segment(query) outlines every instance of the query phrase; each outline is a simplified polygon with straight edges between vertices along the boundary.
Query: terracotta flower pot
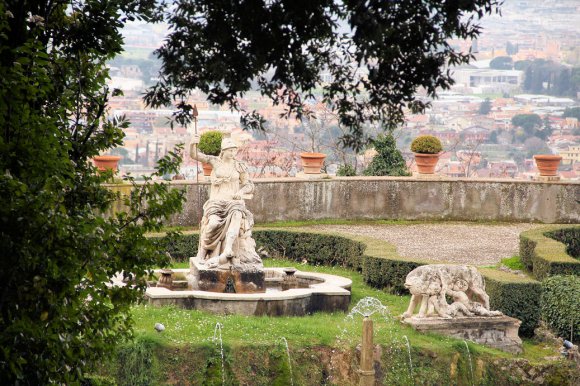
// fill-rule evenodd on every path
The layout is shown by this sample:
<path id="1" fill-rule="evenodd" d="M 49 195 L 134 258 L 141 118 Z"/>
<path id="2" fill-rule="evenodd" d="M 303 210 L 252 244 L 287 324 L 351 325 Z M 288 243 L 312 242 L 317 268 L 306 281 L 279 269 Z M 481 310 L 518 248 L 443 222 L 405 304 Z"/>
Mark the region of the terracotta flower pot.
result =
<path id="1" fill-rule="evenodd" d="M 534 155 L 534 157 L 540 176 L 558 176 L 558 168 L 562 157 L 558 155 Z"/>
<path id="2" fill-rule="evenodd" d="M 414 153 L 415 157 L 415 161 L 417 165 L 419 174 L 434 174 L 436 165 L 437 165 L 441 153 L 434 154 Z"/>
<path id="3" fill-rule="evenodd" d="M 212 165 L 211 164 L 202 162 L 202 167 L 204 176 L 210 176 L 213 169 Z"/>
<path id="4" fill-rule="evenodd" d="M 109 169 L 113 171 L 114 173 L 118 171 L 118 164 L 122 157 L 113 155 L 102 155 L 93 157 L 93 164 L 97 167 L 99 171 L 104 171 Z"/>
<path id="5" fill-rule="evenodd" d="M 305 152 L 300 154 L 303 169 L 305 174 L 320 174 L 320 171 L 323 165 L 324 159 L 326 158 L 326 154 L 318 153 Z"/>

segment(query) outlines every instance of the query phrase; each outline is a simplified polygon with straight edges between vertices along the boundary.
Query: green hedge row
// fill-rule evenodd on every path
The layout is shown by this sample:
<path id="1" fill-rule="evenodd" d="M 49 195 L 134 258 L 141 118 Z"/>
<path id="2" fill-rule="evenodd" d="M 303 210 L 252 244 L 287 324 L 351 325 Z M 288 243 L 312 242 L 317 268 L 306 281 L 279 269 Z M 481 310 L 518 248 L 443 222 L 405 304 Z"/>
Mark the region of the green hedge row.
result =
<path id="1" fill-rule="evenodd" d="M 566 253 L 570 256 L 576 259 L 580 259 L 580 227 L 572 227 L 568 228 L 564 228 L 552 231 L 546 233 L 546 236 L 561 242 L 566 246 Z"/>
<path id="2" fill-rule="evenodd" d="M 300 262 L 305 259 L 310 265 L 327 265 L 332 266 L 336 265 L 353 268 L 360 271 L 362 266 L 362 257 L 366 246 L 361 242 L 341 236 L 330 234 L 317 233 L 295 232 L 280 230 L 257 230 L 252 233 L 256 241 L 257 250 L 265 250 L 270 256 L 279 256 Z"/>
<path id="3" fill-rule="evenodd" d="M 365 283 L 395 294 L 407 294 L 404 284 L 407 274 L 415 268 L 428 262 L 406 259 L 398 255 L 394 246 L 382 241 L 361 236 L 348 236 L 329 233 L 301 232 L 284 229 L 256 229 L 253 233 L 257 246 L 257 250 L 273 257 L 278 256 L 301 262 L 305 259 L 311 264 L 347 266 L 361 272 Z M 491 269 L 481 269 L 486 281 L 486 288 L 489 295 L 492 308 L 523 321 L 519 332 L 524 336 L 531 336 L 539 321 L 540 315 L 540 304 L 541 284 L 535 280 Z M 165 242 L 165 247 L 175 261 L 185 261 L 197 252 L 198 237 L 197 233 L 189 233 Z"/>
<path id="4" fill-rule="evenodd" d="M 545 320 L 549 327 L 560 336 L 576 343 L 580 342 L 580 320 L 579 316 L 580 308 L 580 276 L 552 276 L 542 282 L 543 289 L 541 307 L 542 318 Z"/>
<path id="5" fill-rule="evenodd" d="M 520 234 L 520 258 L 522 262 L 533 275 L 536 279 L 541 281 L 549 276 L 558 275 L 580 275 L 580 261 L 568 255 L 567 250 L 577 254 L 578 244 L 578 234 L 580 234 L 580 226 L 567 226 L 563 229 L 561 225 L 553 225 L 524 232 Z M 563 242 L 553 239 L 557 238 Z"/>
<path id="6" fill-rule="evenodd" d="M 490 308 L 494 310 L 499 310 L 507 315 L 518 319 L 522 321 L 519 331 L 519 335 L 529 337 L 534 335 L 534 329 L 538 326 L 540 319 L 540 302 L 542 290 L 541 283 L 526 276 L 520 276 L 496 270 L 479 268 L 485 279 L 486 291 L 490 297 Z"/>

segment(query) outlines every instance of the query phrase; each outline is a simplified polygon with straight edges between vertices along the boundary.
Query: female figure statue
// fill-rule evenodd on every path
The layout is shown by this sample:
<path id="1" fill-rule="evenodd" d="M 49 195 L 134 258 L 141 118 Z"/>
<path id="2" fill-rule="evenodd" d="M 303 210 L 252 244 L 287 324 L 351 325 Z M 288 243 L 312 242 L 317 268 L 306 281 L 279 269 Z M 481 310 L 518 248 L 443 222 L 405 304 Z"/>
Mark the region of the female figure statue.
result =
<path id="1" fill-rule="evenodd" d="M 235 267 L 241 270 L 257 270 L 262 268 L 261 260 L 255 251 L 255 243 L 251 236 L 251 229 L 253 225 L 253 215 L 245 207 L 244 199 L 251 199 L 254 187 L 245 164 L 235 159 L 237 148 L 233 141 L 227 137 L 222 140 L 220 157 L 216 157 L 201 153 L 196 148 L 199 141 L 199 135 L 195 135 L 192 139 L 190 155 L 194 159 L 211 164 L 213 168 L 210 178 L 211 184 L 209 200 L 203 205 L 203 215 L 200 227 L 200 238 L 197 261 L 209 268 L 215 268 L 228 262 Z"/>

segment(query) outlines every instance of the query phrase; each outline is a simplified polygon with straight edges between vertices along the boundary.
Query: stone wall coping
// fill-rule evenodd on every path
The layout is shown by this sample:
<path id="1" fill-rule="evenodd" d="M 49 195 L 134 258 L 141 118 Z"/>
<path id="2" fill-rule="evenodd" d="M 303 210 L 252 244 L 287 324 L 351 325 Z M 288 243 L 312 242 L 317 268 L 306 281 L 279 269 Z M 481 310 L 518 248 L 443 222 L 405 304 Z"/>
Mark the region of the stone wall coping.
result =
<path id="1" fill-rule="evenodd" d="M 268 183 L 295 183 L 299 182 L 318 183 L 323 183 L 339 181 L 351 182 L 356 181 L 391 181 L 414 182 L 430 183 L 435 182 L 443 182 L 447 183 L 452 182 L 479 183 L 500 183 L 523 184 L 533 184 L 572 185 L 580 185 L 580 181 L 561 180 L 559 181 L 544 181 L 530 180 L 508 179 L 470 178 L 456 178 L 439 176 L 427 177 L 418 177 L 366 176 L 354 176 L 352 177 L 334 177 L 319 179 L 312 179 L 293 177 L 257 178 L 252 180 L 255 184 Z M 209 182 L 202 179 L 201 181 L 191 180 L 179 180 L 171 181 L 157 180 L 156 183 L 166 183 L 172 185 L 209 185 Z M 103 184 L 103 186 L 111 187 L 120 186 L 129 186 L 132 184 L 126 183 L 120 183 L 116 184 Z M 137 186 L 145 182 L 137 181 Z"/>

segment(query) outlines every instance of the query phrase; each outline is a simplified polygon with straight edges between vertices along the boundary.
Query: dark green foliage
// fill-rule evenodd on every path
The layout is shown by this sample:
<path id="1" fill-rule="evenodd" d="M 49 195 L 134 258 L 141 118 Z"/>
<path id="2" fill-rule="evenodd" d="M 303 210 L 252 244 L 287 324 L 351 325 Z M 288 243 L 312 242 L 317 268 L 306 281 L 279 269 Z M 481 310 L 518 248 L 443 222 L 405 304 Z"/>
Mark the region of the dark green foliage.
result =
<path id="1" fill-rule="evenodd" d="M 513 126 L 522 127 L 528 133 L 532 133 L 533 129 L 542 127 L 542 120 L 540 116 L 536 114 L 518 114 L 512 118 L 511 122 Z"/>
<path id="2" fill-rule="evenodd" d="M 545 237 L 546 236 L 561 242 L 566 245 L 566 253 L 571 256 L 577 259 L 580 259 L 580 227 L 573 227 L 571 228 L 565 228 L 545 233 Z"/>
<path id="3" fill-rule="evenodd" d="M 197 255 L 197 251 L 199 243 L 199 235 L 196 233 L 173 235 L 168 237 L 153 236 L 149 238 L 158 240 L 160 250 L 165 251 L 170 255 L 173 262 L 188 262 L 190 257 Z"/>
<path id="4" fill-rule="evenodd" d="M 481 115 L 486 115 L 490 112 L 492 108 L 492 104 L 489 98 L 486 98 L 480 105 L 478 112 Z"/>
<path id="5" fill-rule="evenodd" d="M 419 266 L 423 265 L 426 263 L 401 259 L 396 256 L 383 257 L 379 256 L 364 256 L 362 271 L 365 282 L 374 287 L 383 289 L 391 293 L 398 294 L 407 294 L 408 290 L 404 286 L 406 277 L 411 271 Z"/>
<path id="6" fill-rule="evenodd" d="M 296 232 L 273 230 L 260 230 L 253 233 L 256 240 L 257 250 L 264 250 L 273 256 L 278 255 L 298 261 L 307 260 L 310 265 L 339 265 L 345 267 L 352 267 L 357 270 L 361 269 L 361 259 L 365 249 L 365 244 L 351 240 L 345 237 L 325 234 Z"/>
<path id="7" fill-rule="evenodd" d="M 166 261 L 165 253 L 143 235 L 147 232 L 159 231 L 163 220 L 180 209 L 183 195 L 180 191 L 148 179 L 141 186 L 128 179 L 134 190 L 124 201 L 127 211 L 105 216 L 119 196 L 101 184 L 110 176 L 99 176 L 90 162 L 91 158 L 121 144 L 128 122 L 123 118 L 108 120 L 105 114 L 110 93 L 105 83 L 108 75 L 105 62 L 122 51 L 121 27 L 129 19 L 152 20 L 154 3 L 149 1 L 88 1 L 67 3 L 48 1 L 9 1 L 0 2 L 0 244 L 1 267 L 0 276 L 0 385 L 25 384 L 35 385 L 75 384 L 82 380 L 88 362 L 108 354 L 114 346 L 131 334 L 130 306 L 141 297 L 146 284 L 139 280 L 134 287 L 109 287 L 110 277 L 122 271 L 125 277 L 142 277 L 147 270 Z M 176 170 L 181 160 L 180 149 L 161 159 L 155 178 Z"/>
<path id="8" fill-rule="evenodd" d="M 537 242 L 527 237 L 523 237 L 520 235 L 519 247 L 520 259 L 524 266 L 529 272 L 533 271 L 533 264 L 535 248 Z"/>
<path id="9" fill-rule="evenodd" d="M 552 276 L 542 282 L 543 291 L 542 295 L 541 308 L 542 318 L 554 332 L 556 332 L 559 336 L 572 341 L 577 344 L 580 342 L 580 319 L 577 314 L 580 309 L 580 276 Z"/>
<path id="10" fill-rule="evenodd" d="M 452 48 L 448 38 L 470 39 L 480 35 L 479 18 L 498 11 L 499 0 L 477 0 L 458 2 L 443 2 L 436 0 L 408 2 L 375 1 L 371 2 L 319 0 L 304 2 L 279 1 L 239 2 L 194 1 L 178 0 L 167 16 L 171 32 L 157 54 L 163 62 L 160 82 L 147 92 L 146 101 L 151 106 L 167 105 L 176 100 L 180 110 L 174 117 L 181 124 L 190 120 L 192 106 L 187 103 L 188 95 L 194 90 L 201 90 L 212 104 L 224 104 L 241 111 L 238 98 L 257 86 L 262 94 L 271 98 L 275 105 L 284 104 L 287 108 L 285 115 L 296 114 L 298 118 L 311 116 L 312 111 L 308 106 L 314 96 L 338 114 L 339 123 L 350 131 L 342 137 L 343 144 L 359 150 L 365 146 L 366 137 L 363 132 L 366 122 L 386 122 L 393 127 L 403 120 L 405 106 L 416 112 L 425 110 L 426 103 L 415 99 L 416 90 L 422 86 L 429 96 L 435 96 L 437 88 L 446 89 L 454 82 L 445 67 L 468 62 L 472 55 Z M 246 111 L 242 123 L 247 127 L 262 128 L 265 120 L 254 111 Z M 328 74 L 332 81 L 324 83 L 322 74 Z M 367 76 L 359 76 L 361 68 L 369 71 Z"/>
<path id="11" fill-rule="evenodd" d="M 432 154 L 437 154 L 443 150 L 441 142 L 437 137 L 430 135 L 422 135 L 415 138 L 412 142 L 410 147 L 411 151 L 415 153 Z"/>
<path id="12" fill-rule="evenodd" d="M 201 152 L 207 155 L 217 156 L 220 154 L 221 150 L 222 133 L 218 131 L 205 131 L 200 137 L 200 141 L 198 147 Z"/>
<path id="13" fill-rule="evenodd" d="M 384 135 L 379 135 L 372 143 L 377 153 L 373 158 L 368 167 L 365 169 L 364 174 L 368 176 L 407 176 L 411 175 L 407 169 L 406 163 L 401 153 L 397 148 L 395 139 L 391 133 Z"/>
<path id="14" fill-rule="evenodd" d="M 580 120 L 580 107 L 568 107 L 564 109 L 563 118 L 570 117 L 576 118 Z"/>
<path id="15" fill-rule="evenodd" d="M 522 321 L 519 331 L 520 335 L 528 337 L 533 336 L 535 328 L 538 326 L 540 318 L 540 297 L 542 288 L 540 283 L 534 280 L 529 279 L 512 275 L 506 275 L 502 272 L 487 270 L 483 270 L 486 286 L 486 291 L 490 297 L 490 308 L 493 310 L 498 310 L 509 316 L 516 318 Z"/>
<path id="16" fill-rule="evenodd" d="M 511 57 L 507 56 L 500 56 L 491 60 L 489 66 L 491 69 L 504 70 L 511 70 L 513 67 L 513 61 Z"/>
<path id="17" fill-rule="evenodd" d="M 149 343 L 141 341 L 137 341 L 120 347 L 117 353 L 117 378 L 119 386 L 145 386 L 157 384 L 156 380 L 158 371 L 156 358 L 154 355 L 154 346 Z"/>
<path id="18" fill-rule="evenodd" d="M 562 231 L 557 227 L 552 226 L 548 227 L 527 231 L 520 234 L 520 257 L 522 262 L 528 270 L 532 271 L 534 277 L 538 280 L 542 280 L 549 276 L 556 275 L 580 275 L 580 261 L 567 254 L 567 249 L 577 253 L 577 246 L 578 244 L 576 236 L 580 227 L 576 226 L 565 227 Z M 568 245 L 550 238 L 554 235 L 559 235 L 564 240 L 568 240 Z"/>
<path id="19" fill-rule="evenodd" d="M 356 176 L 356 172 L 355 168 L 351 165 L 349 164 L 345 164 L 347 165 L 341 165 L 338 169 L 336 173 L 337 176 Z"/>

